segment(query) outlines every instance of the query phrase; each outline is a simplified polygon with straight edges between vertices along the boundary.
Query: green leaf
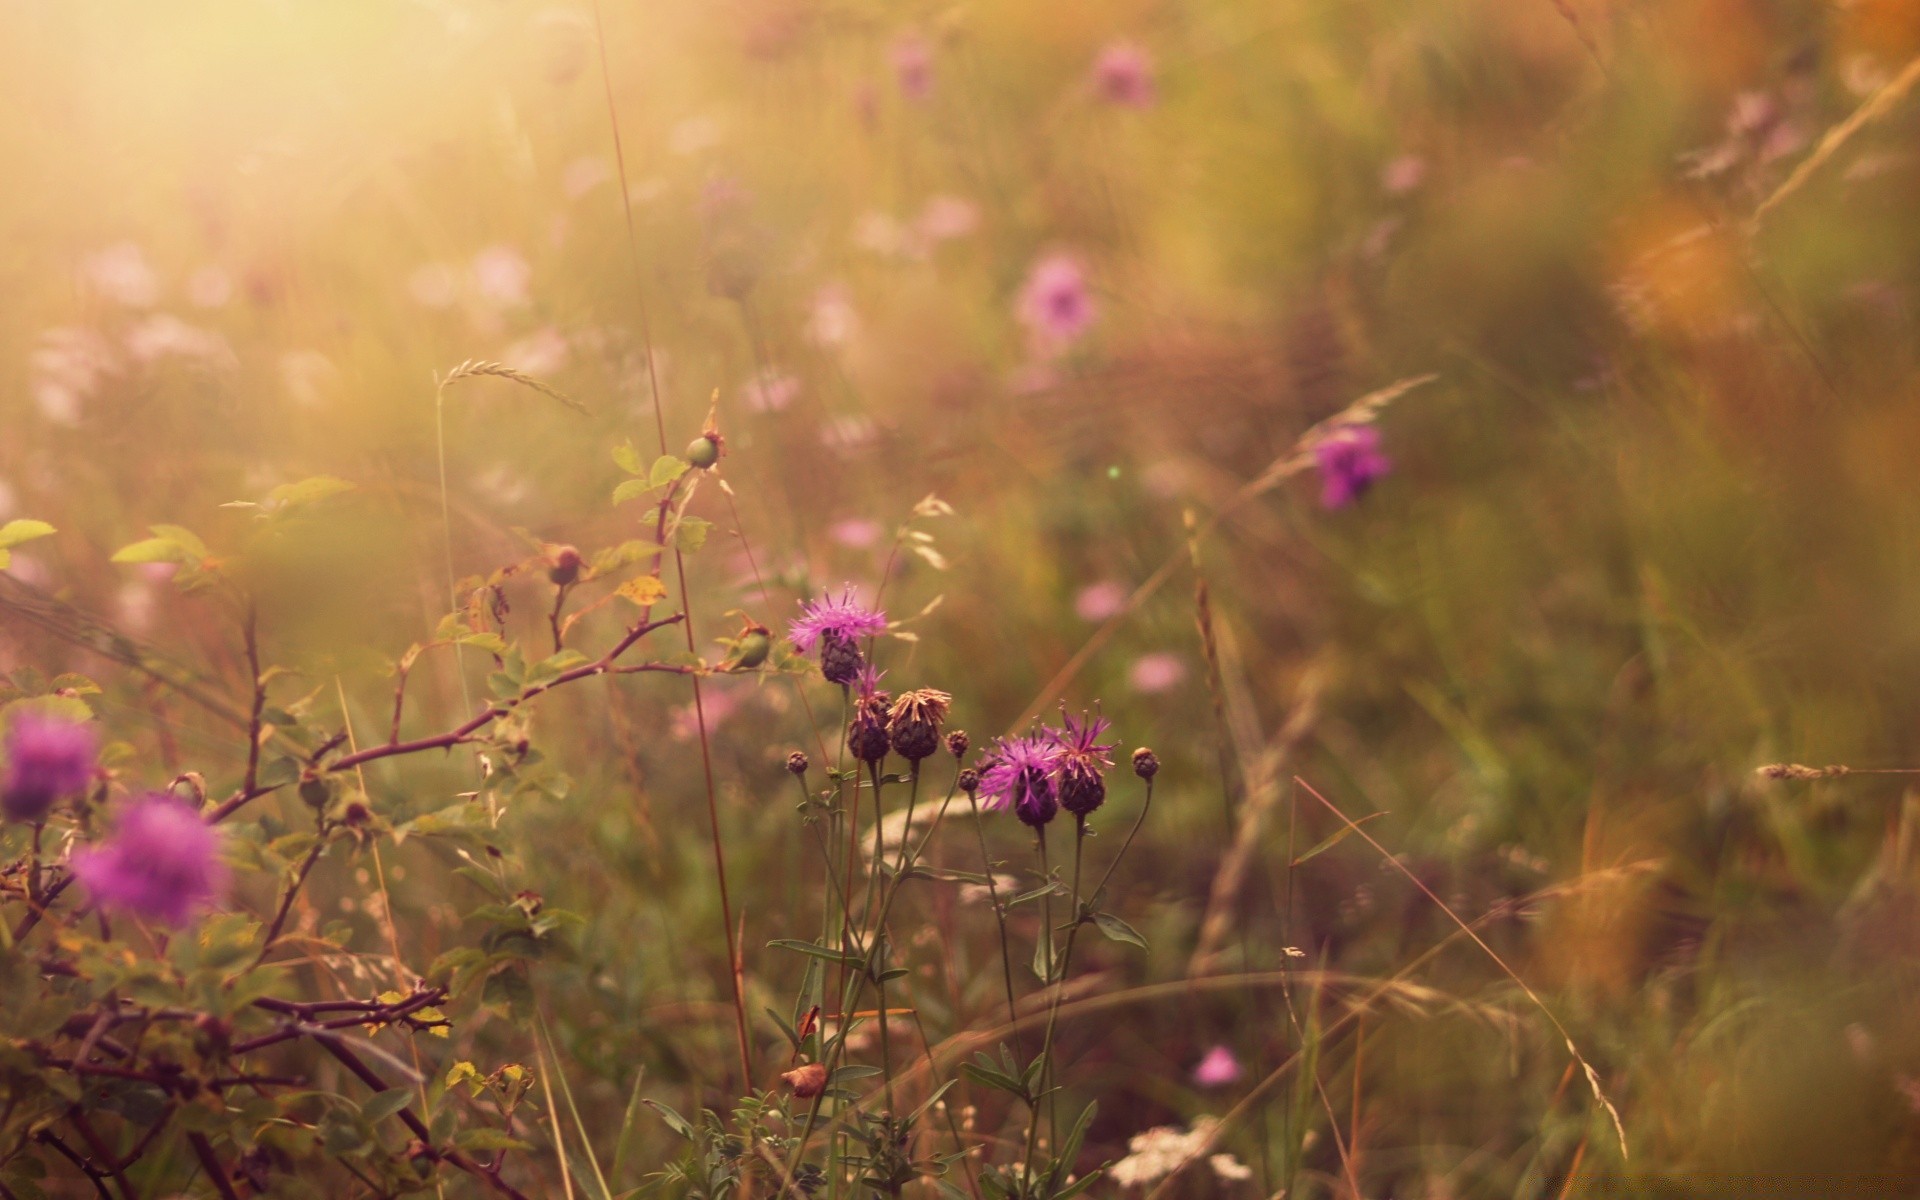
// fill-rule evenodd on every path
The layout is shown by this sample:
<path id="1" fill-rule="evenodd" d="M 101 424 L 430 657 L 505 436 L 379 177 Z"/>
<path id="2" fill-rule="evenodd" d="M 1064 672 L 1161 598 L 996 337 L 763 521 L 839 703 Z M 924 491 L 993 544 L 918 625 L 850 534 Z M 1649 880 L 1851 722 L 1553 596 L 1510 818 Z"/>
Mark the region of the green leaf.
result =
<path id="1" fill-rule="evenodd" d="M 515 1138 L 501 1130 L 489 1128 L 481 1128 L 463 1131 L 455 1136 L 454 1142 L 457 1147 L 466 1151 L 480 1151 L 484 1152 L 510 1150 L 524 1151 L 534 1149 L 530 1144 Z"/>
<path id="2" fill-rule="evenodd" d="M 639 453 L 629 441 L 612 448 L 612 456 L 615 463 L 630 475 L 641 476 L 645 474 L 646 470 Z"/>
<path id="3" fill-rule="evenodd" d="M 55 526 L 43 521 L 25 518 L 8 521 L 4 526 L 0 526 L 0 548 L 10 548 L 28 541 L 48 536 L 56 532 Z"/>
<path id="4" fill-rule="evenodd" d="M 1298 866 L 1334 847 L 1345 839 L 1362 825 L 1387 815 L 1385 810 L 1365 815 L 1345 825 L 1304 853 L 1293 860 L 1292 866 Z"/>
<path id="5" fill-rule="evenodd" d="M 690 464 L 685 460 L 675 455 L 662 455 L 654 461 L 648 473 L 649 484 L 653 487 L 662 487 L 678 479 L 690 469 Z"/>
<path id="6" fill-rule="evenodd" d="M 111 562 L 126 564 L 137 564 L 159 562 L 182 563 L 188 561 L 188 554 L 175 540 L 157 537 L 142 540 L 123 547 L 112 555 Z"/>
<path id="7" fill-rule="evenodd" d="M 673 539 L 676 547 L 687 553 L 698 552 L 706 543 L 712 524 L 704 519 L 694 517 L 683 517 L 678 523 Z"/>
<path id="8" fill-rule="evenodd" d="M 794 939 L 776 939 L 768 943 L 769 947 L 784 948 L 832 962 L 853 965 L 861 965 L 864 960 L 858 955 L 846 953 L 811 942 Z"/>
<path id="9" fill-rule="evenodd" d="M 695 1140 L 695 1131 L 691 1124 L 672 1107 L 648 1098 L 642 1102 L 656 1111 L 674 1132 L 689 1140 Z"/>
<path id="10" fill-rule="evenodd" d="M 655 490 L 654 486 L 644 478 L 634 478 L 622 482 L 613 490 L 612 503 L 617 506 L 626 502 L 649 494 Z"/>
<path id="11" fill-rule="evenodd" d="M 1092 917 L 1093 922 L 1109 940 L 1136 946 L 1144 950 L 1149 949 L 1147 941 L 1125 921 L 1115 915 L 1107 913 L 1095 913 Z"/>
<path id="12" fill-rule="evenodd" d="M 391 1117 L 407 1107 L 413 1097 L 408 1089 L 397 1087 L 377 1093 L 362 1104 L 360 1113 L 364 1119 L 371 1123 Z"/>
<path id="13" fill-rule="evenodd" d="M 315 503 L 356 488 L 354 483 L 335 477 L 322 475 L 278 486 L 269 493 L 268 500 L 283 509 L 289 509 Z"/>
<path id="14" fill-rule="evenodd" d="M 150 531 L 158 537 L 169 539 L 177 543 L 195 560 L 203 560 L 211 556 L 211 550 L 196 534 L 182 526 L 161 524 L 150 526 Z"/>

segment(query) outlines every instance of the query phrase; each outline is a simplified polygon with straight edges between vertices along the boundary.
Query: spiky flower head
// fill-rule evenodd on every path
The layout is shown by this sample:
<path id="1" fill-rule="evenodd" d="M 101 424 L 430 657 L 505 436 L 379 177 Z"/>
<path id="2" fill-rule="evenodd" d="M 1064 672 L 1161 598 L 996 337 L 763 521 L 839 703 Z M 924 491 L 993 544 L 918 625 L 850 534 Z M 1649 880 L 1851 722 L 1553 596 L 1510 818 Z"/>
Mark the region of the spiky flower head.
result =
<path id="1" fill-rule="evenodd" d="M 884 759 L 890 746 L 889 715 L 892 697 L 888 692 L 880 689 L 877 684 L 883 674 L 867 664 L 860 669 L 855 681 L 857 685 L 848 732 L 847 749 L 857 760 L 872 765 Z"/>
<path id="2" fill-rule="evenodd" d="M 220 836 L 192 807 L 173 797 L 153 792 L 133 802 L 121 818 L 113 834 L 98 845 L 76 851 L 71 864 L 74 874 L 103 909 L 126 912 L 173 925 L 183 925 L 225 896 L 229 872 L 219 856 Z"/>
<path id="3" fill-rule="evenodd" d="M 36 821 L 44 817 L 58 799 L 83 792 L 92 781 L 96 768 L 98 737 L 92 724 L 16 709 L 6 737 L 7 768 L 0 789 L 0 806 L 11 820 Z"/>
<path id="4" fill-rule="evenodd" d="M 997 739 L 981 779 L 981 791 L 986 794 L 988 810 L 1001 811 L 1011 808 L 1021 821 L 1036 829 L 1043 828 L 1058 812 L 1058 771 L 1062 753 L 1055 740 L 1045 732 Z"/>
<path id="5" fill-rule="evenodd" d="M 1101 743 L 1099 739 L 1111 726 L 1111 722 L 1100 716 L 1075 717 L 1062 710 L 1062 728 L 1047 731 L 1060 752 L 1059 775 L 1059 797 L 1062 807 L 1079 817 L 1087 816 L 1103 804 L 1107 792 L 1103 774 L 1113 766 L 1111 755 L 1114 743 Z"/>
<path id="6" fill-rule="evenodd" d="M 925 688 L 906 692 L 893 702 L 889 715 L 889 731 L 893 749 L 905 759 L 916 764 L 935 753 L 939 746 L 939 730 L 945 719 L 951 702 L 951 694 L 935 689 Z"/>
<path id="7" fill-rule="evenodd" d="M 1373 425 L 1339 425 L 1327 431 L 1313 445 L 1314 458 L 1322 479 L 1321 504 L 1328 509 L 1338 509 L 1352 504 L 1391 470 L 1391 461 L 1379 451 L 1380 433 Z"/>
<path id="8" fill-rule="evenodd" d="M 885 631 L 887 624 L 884 612 L 866 607 L 857 600 L 850 584 L 837 599 L 829 595 L 802 605 L 802 615 L 790 622 L 789 639 L 799 652 L 806 653 L 819 643 L 822 672 L 828 681 L 848 686 L 855 681 L 865 659 L 857 644 L 859 639 L 874 636 Z"/>

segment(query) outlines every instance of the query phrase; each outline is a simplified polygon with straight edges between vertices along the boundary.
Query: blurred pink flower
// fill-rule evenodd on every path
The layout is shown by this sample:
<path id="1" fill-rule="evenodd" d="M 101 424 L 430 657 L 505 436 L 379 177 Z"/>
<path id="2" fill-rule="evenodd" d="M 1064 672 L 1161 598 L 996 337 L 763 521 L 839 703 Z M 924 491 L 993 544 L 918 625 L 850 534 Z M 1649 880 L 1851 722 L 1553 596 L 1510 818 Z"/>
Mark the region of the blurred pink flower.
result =
<path id="1" fill-rule="evenodd" d="M 929 197 L 917 220 L 918 231 L 927 240 L 937 242 L 966 236 L 974 232 L 979 225 L 979 209 L 974 203 L 961 197 L 945 194 Z"/>
<path id="2" fill-rule="evenodd" d="M 530 298 L 531 268 L 524 256 L 510 246 L 499 244 L 484 249 L 474 256 L 471 267 L 476 290 L 483 299 L 501 306 L 516 306 L 527 303 Z"/>
<path id="3" fill-rule="evenodd" d="M 613 170 L 604 158 L 597 156 L 583 156 L 572 161 L 563 170 L 561 180 L 563 193 L 570 199 L 577 199 L 612 178 Z"/>
<path id="4" fill-rule="evenodd" d="M 1329 509 L 1338 509 L 1354 503 L 1379 479 L 1391 471 L 1391 461 L 1379 451 L 1380 437 L 1378 429 L 1371 425 L 1341 425 L 1328 431 L 1313 445 L 1313 454 L 1322 479 L 1322 505 Z"/>
<path id="5" fill-rule="evenodd" d="M 792 375 L 769 366 L 755 377 L 748 380 L 740 386 L 739 395 L 742 403 L 750 412 L 777 412 L 785 410 L 800 393 L 800 384 Z"/>
<path id="6" fill-rule="evenodd" d="M 1227 1046 L 1222 1043 L 1211 1048 L 1195 1067 L 1192 1073 L 1193 1083 L 1204 1088 L 1215 1088 L 1231 1085 L 1242 1078 L 1244 1069 Z"/>
<path id="7" fill-rule="evenodd" d="M 548 326 L 534 332 L 516 342 L 503 352 L 502 362 L 533 377 L 550 375 L 564 368 L 571 358 L 571 350 L 567 337 L 556 328 Z"/>
<path id="8" fill-rule="evenodd" d="M 1187 676 L 1187 667 L 1183 660 L 1169 652 L 1153 652 L 1142 656 L 1133 663 L 1129 670 L 1129 683 L 1135 691 L 1145 694 L 1155 694 L 1169 690 L 1181 682 Z"/>
<path id="9" fill-rule="evenodd" d="M 1047 353 L 1057 353 L 1085 333 L 1095 319 L 1095 308 L 1079 260 L 1063 251 L 1044 256 L 1032 268 L 1019 296 L 1016 311 L 1020 320 L 1027 328 L 1037 348 Z"/>
<path id="10" fill-rule="evenodd" d="M 879 523 L 865 518 L 847 518 L 833 524 L 828 533 L 837 542 L 853 549 L 866 549 L 876 545 L 884 531 Z"/>
<path id="11" fill-rule="evenodd" d="M 151 363 L 168 356 L 196 359 L 209 364 L 234 361 L 233 353 L 224 339 L 218 334 L 183 321 L 169 314 L 157 313 L 138 319 L 126 334 L 123 340 L 131 356 L 137 361 Z"/>
<path id="12" fill-rule="evenodd" d="M 888 59 L 895 73 L 897 84 L 903 96 L 912 101 L 923 101 L 931 95 L 933 84 L 932 48 L 925 38 L 917 33 L 908 33 L 897 38 L 889 48 Z"/>
<path id="13" fill-rule="evenodd" d="M 421 265 L 413 271 L 408 280 L 408 290 L 413 299 L 422 306 L 435 309 L 451 307 L 459 298 L 459 281 L 455 270 L 447 263 L 435 262 Z"/>
<path id="14" fill-rule="evenodd" d="M 1088 585 L 1079 592 L 1075 601 L 1075 612 L 1081 619 L 1092 622 L 1103 621 L 1122 610 L 1128 598 L 1129 592 L 1123 585 L 1115 581 L 1107 580 Z"/>
<path id="15" fill-rule="evenodd" d="M 230 872 L 220 857 L 221 835 L 216 828 L 205 823 L 194 809 L 172 797 L 153 792 L 134 801 L 121 816 L 113 834 L 100 842 L 74 851 L 71 870 L 102 908 L 130 913 L 173 925 L 183 925 L 225 897 Z"/>
<path id="16" fill-rule="evenodd" d="M 84 283 L 96 294 L 128 307 L 141 308 L 150 307 L 159 300 L 160 281 L 137 243 L 127 241 L 103 248 L 86 257 L 80 266 Z"/>
<path id="17" fill-rule="evenodd" d="M 36 405 L 47 419 L 57 424 L 72 425 L 79 423 L 83 404 L 106 378 L 120 370 L 119 358 L 103 336 L 91 329 L 80 327 L 58 327 L 44 331 L 30 358 L 31 390 Z"/>
<path id="18" fill-rule="evenodd" d="M 1152 106 L 1157 96 L 1152 61 L 1146 51 L 1137 45 L 1129 42 L 1114 42 L 1103 49 L 1093 65 L 1093 80 L 1097 93 L 1108 102 L 1128 107 L 1141 108 Z"/>
<path id="19" fill-rule="evenodd" d="M 814 295 L 806 329 L 807 337 L 816 344 L 823 346 L 843 345 L 858 333 L 859 317 L 852 304 L 850 293 L 844 285 L 833 283 L 821 287 Z"/>
<path id="20" fill-rule="evenodd" d="M 1407 154 L 1395 158 L 1386 164 L 1381 170 L 1381 187 L 1390 194 L 1402 194 L 1417 188 L 1424 180 L 1426 172 L 1426 161 L 1417 155 Z"/>
<path id="21" fill-rule="evenodd" d="M 702 698 L 702 708 L 698 710 L 692 702 L 672 709 L 669 716 L 669 735 L 677 741 L 692 741 L 698 739 L 700 732 L 700 717 L 704 715 L 706 729 L 710 734 L 736 712 L 743 704 L 743 694 L 737 690 L 714 688 L 709 685 Z"/>

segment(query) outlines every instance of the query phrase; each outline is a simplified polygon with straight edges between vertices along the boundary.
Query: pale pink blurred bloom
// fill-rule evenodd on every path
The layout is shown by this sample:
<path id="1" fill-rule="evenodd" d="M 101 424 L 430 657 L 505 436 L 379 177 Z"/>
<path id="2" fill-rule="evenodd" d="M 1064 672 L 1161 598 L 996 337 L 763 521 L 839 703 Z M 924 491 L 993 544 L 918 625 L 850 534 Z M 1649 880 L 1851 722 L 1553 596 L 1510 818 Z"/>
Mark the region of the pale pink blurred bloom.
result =
<path id="1" fill-rule="evenodd" d="M 814 343 L 821 346 L 840 346 L 851 340 L 859 331 L 859 317 L 852 304 L 850 293 L 844 285 L 835 283 L 823 286 L 814 294 L 805 334 Z"/>
<path id="2" fill-rule="evenodd" d="M 505 364 L 529 375 L 538 377 L 552 374 L 563 369 L 571 359 L 571 350 L 567 337 L 556 328 L 549 326 L 536 331 L 517 341 L 504 351 L 502 360 Z"/>
<path id="3" fill-rule="evenodd" d="M 833 524 L 828 533 L 837 542 L 852 549 L 868 549 L 877 544 L 884 531 L 878 522 L 864 518 L 847 518 Z"/>
<path id="4" fill-rule="evenodd" d="M 12 552 L 10 564 L 5 569 L 8 574 L 21 581 L 36 586 L 48 586 L 52 581 L 51 571 L 37 558 L 16 550 Z"/>
<path id="5" fill-rule="evenodd" d="M 917 227 L 920 234 L 929 241 L 936 242 L 963 237 L 975 232 L 979 224 L 979 209 L 970 201 L 958 196 L 942 194 L 929 198 L 917 220 Z"/>
<path id="6" fill-rule="evenodd" d="M 1142 656 L 1133 663 L 1129 670 L 1129 682 L 1134 690 L 1143 694 L 1155 694 L 1169 690 L 1184 680 L 1187 674 L 1186 663 L 1176 655 L 1165 652 L 1153 652 Z"/>
<path id="7" fill-rule="evenodd" d="M 1243 1077 L 1243 1068 L 1230 1049 L 1224 1043 L 1211 1048 L 1195 1067 L 1192 1073 L 1193 1082 L 1200 1087 L 1213 1088 L 1231 1085 Z"/>
<path id="8" fill-rule="evenodd" d="M 1146 50 L 1130 42 L 1115 42 L 1103 49 L 1093 65 L 1093 81 L 1098 94 L 1110 103 L 1129 107 L 1142 108 L 1151 106 L 1157 97 L 1152 61 Z"/>
<path id="9" fill-rule="evenodd" d="M 225 339 L 216 333 L 190 324 L 169 314 L 159 313 L 140 318 L 126 333 L 124 341 L 130 355 L 137 361 L 149 364 L 168 356 L 196 359 L 208 363 L 232 362 L 234 357 Z"/>
<path id="10" fill-rule="evenodd" d="M 1027 328 L 1037 350 L 1049 354 L 1059 352 L 1086 332 L 1095 320 L 1096 312 L 1080 261 L 1070 254 L 1055 251 L 1035 263 L 1019 295 L 1016 310 L 1018 318 Z"/>
<path id="11" fill-rule="evenodd" d="M 702 698 L 706 730 L 710 734 L 741 708 L 745 697 L 740 690 L 717 688 L 709 686 Z M 669 716 L 669 734 L 676 741 L 691 741 L 699 738 L 701 713 L 692 702 L 671 709 Z"/>
<path id="12" fill-rule="evenodd" d="M 81 264 L 82 279 L 96 294 L 128 307 L 139 308 L 150 307 L 158 301 L 160 289 L 159 279 L 139 245 L 129 241 L 103 248 L 86 257 Z"/>
<path id="13" fill-rule="evenodd" d="M 921 101 L 929 97 L 933 87 L 932 48 L 925 38 L 917 33 L 908 33 L 896 38 L 889 49 L 888 58 L 895 74 L 897 84 L 903 96 L 910 100 Z"/>
<path id="14" fill-rule="evenodd" d="M 209 265 L 197 269 L 188 279 L 185 286 L 187 298 L 196 307 L 209 309 L 223 307 L 231 300 L 234 288 L 231 278 L 225 270 L 217 266 Z"/>
<path id="15" fill-rule="evenodd" d="M 871 419 L 862 415 L 844 415 L 830 418 L 822 428 L 820 438 L 824 446 L 842 452 L 849 452 L 864 448 L 874 442 L 878 435 L 878 428 Z"/>
<path id="16" fill-rule="evenodd" d="M 338 370 L 325 354 L 314 350 L 298 350 L 281 355 L 279 366 L 282 382 L 291 398 L 304 407 L 316 407 L 325 400 L 338 380 Z"/>
<path id="17" fill-rule="evenodd" d="M 1416 188 L 1425 180 L 1426 164 L 1424 159 L 1417 155 L 1404 154 L 1389 161 L 1381 170 L 1381 187 L 1390 194 L 1404 194 Z"/>
<path id="18" fill-rule="evenodd" d="M 177 573 L 180 565 L 170 562 L 150 562 L 136 565 L 135 572 L 141 579 L 157 584 L 169 582 Z"/>
<path id="19" fill-rule="evenodd" d="M 1122 610 L 1129 596 L 1128 588 L 1117 582 L 1109 580 L 1088 585 L 1079 592 L 1075 601 L 1075 612 L 1081 619 L 1092 622 L 1104 621 Z"/>
<path id="20" fill-rule="evenodd" d="M 572 161 L 563 169 L 561 180 L 563 193 L 570 199 L 578 199 L 613 177 L 612 168 L 605 159 L 599 156 L 583 156 Z"/>
<path id="21" fill-rule="evenodd" d="M 800 393 L 800 384 L 792 375 L 773 367 L 768 367 L 756 376 L 743 383 L 739 390 L 740 401 L 750 412 L 777 412 L 785 410 Z"/>
<path id="22" fill-rule="evenodd" d="M 413 271 L 408 280 L 408 289 L 412 298 L 422 306 L 437 309 L 450 307 L 457 302 L 459 294 L 459 279 L 454 267 L 442 262 L 434 262 L 421 265 Z"/>
<path id="23" fill-rule="evenodd" d="M 530 298 L 531 268 L 524 256 L 510 246 L 498 244 L 484 249 L 475 256 L 472 262 L 473 281 L 479 295 L 489 302 L 503 306 L 515 306 L 527 303 Z"/>
<path id="24" fill-rule="evenodd" d="M 98 331 L 82 327 L 56 327 L 43 332 L 30 358 L 31 392 L 37 407 L 48 420 L 56 424 L 73 425 L 79 423 L 84 403 L 106 378 L 118 372 L 121 366 L 114 349 Z"/>

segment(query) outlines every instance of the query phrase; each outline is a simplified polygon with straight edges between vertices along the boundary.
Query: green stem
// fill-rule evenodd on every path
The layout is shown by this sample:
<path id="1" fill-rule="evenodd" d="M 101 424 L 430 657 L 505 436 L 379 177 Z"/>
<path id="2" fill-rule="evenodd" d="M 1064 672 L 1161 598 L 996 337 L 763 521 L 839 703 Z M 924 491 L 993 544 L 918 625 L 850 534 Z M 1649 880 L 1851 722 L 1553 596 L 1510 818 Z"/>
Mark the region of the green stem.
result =
<path id="1" fill-rule="evenodd" d="M 998 926 L 1003 973 L 1008 1011 L 1008 1021 L 1016 1053 L 1022 1053 L 1017 1017 L 1009 937 L 1004 909 L 999 901 L 994 867 L 984 834 L 984 823 L 975 792 L 969 790 L 968 796 L 978 838 L 989 895 Z"/>

